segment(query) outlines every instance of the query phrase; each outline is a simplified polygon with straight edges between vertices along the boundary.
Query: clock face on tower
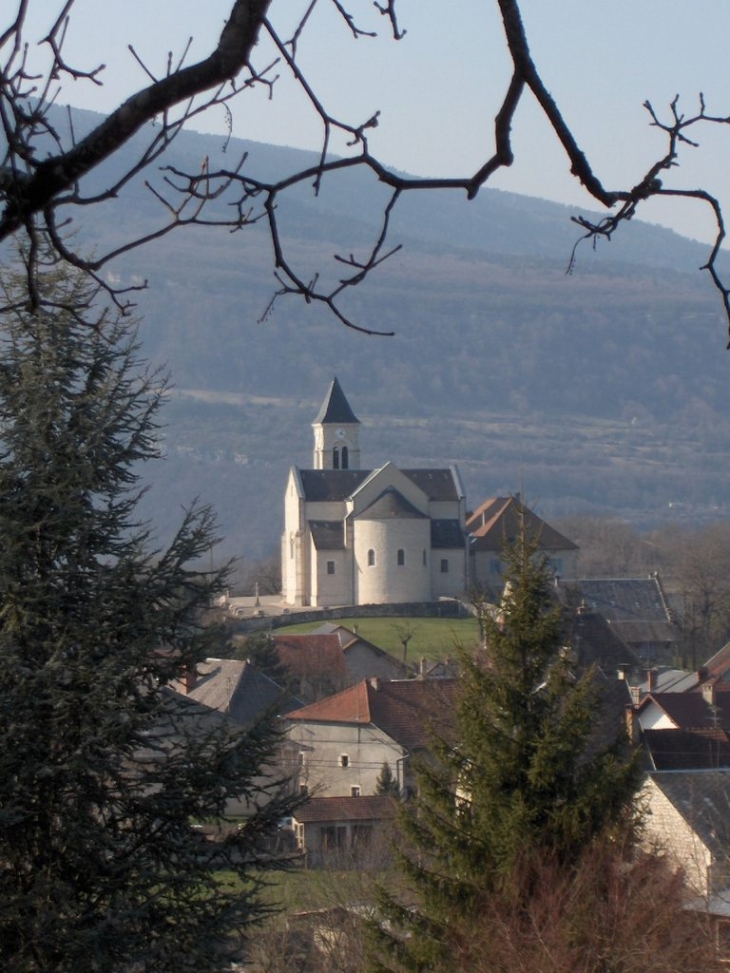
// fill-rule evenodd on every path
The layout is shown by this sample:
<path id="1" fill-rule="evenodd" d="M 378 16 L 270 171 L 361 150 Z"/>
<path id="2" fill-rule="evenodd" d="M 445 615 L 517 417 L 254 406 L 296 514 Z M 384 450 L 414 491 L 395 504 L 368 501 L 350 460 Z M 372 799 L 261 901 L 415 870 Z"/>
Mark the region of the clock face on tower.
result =
<path id="1" fill-rule="evenodd" d="M 335 430 L 335 435 L 338 439 L 342 439 L 346 437 L 346 431 L 344 428 L 340 427 Z"/>

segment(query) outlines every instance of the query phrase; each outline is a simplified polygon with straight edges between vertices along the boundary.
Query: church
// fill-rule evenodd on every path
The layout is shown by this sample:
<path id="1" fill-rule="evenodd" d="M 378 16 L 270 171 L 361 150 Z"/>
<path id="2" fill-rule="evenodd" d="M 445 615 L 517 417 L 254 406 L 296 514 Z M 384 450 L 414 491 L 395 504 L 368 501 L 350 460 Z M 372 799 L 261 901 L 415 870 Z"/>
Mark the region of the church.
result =
<path id="1" fill-rule="evenodd" d="M 314 422 L 313 469 L 290 468 L 285 495 L 285 525 L 282 540 L 282 581 L 284 601 L 293 606 L 322 606 L 425 602 L 462 595 L 467 586 L 468 554 L 465 493 L 456 467 L 402 470 L 389 462 L 376 469 L 360 469 L 360 423 L 335 377 Z"/>

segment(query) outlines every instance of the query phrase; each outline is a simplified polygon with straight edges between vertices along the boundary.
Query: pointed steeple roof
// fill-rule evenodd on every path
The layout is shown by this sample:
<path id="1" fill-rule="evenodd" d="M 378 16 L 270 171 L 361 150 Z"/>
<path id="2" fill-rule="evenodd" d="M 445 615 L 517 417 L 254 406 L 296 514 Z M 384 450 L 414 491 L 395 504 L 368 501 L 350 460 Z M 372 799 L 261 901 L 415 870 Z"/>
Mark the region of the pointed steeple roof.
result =
<path id="1" fill-rule="evenodd" d="M 348 424 L 359 423 L 346 398 L 337 378 L 335 377 L 332 382 L 313 424 Z"/>

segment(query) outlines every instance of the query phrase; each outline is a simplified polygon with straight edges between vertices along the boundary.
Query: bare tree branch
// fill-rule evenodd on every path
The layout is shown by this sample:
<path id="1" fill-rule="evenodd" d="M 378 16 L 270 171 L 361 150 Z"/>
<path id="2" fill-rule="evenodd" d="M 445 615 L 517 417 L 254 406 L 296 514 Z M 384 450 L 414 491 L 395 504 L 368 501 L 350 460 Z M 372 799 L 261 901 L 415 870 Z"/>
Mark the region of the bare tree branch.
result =
<path id="1" fill-rule="evenodd" d="M 607 189 L 545 85 L 531 54 L 518 0 L 496 0 L 512 65 L 510 81 L 494 121 L 493 153 L 471 174 L 438 178 L 411 178 L 392 171 L 371 152 L 367 136 L 379 122 L 379 111 L 360 124 L 334 117 L 310 83 L 298 59 L 298 43 L 306 30 L 314 29 L 312 15 L 317 5 L 329 4 L 351 39 L 372 38 L 375 33 L 358 23 L 345 0 L 309 0 L 288 41 L 282 39 L 268 13 L 273 0 L 230 0 L 230 14 L 213 52 L 193 65 L 186 65 L 191 42 L 175 60 L 170 53 L 164 77 L 160 77 L 129 47 L 150 82 L 126 100 L 82 140 L 61 136 L 48 114 L 63 77 L 101 85 L 103 64 L 87 68 L 69 64 L 63 53 L 75 0 L 67 0 L 42 43 L 50 51 L 51 65 L 42 76 L 31 74 L 24 33 L 30 0 L 17 0 L 16 16 L 0 36 L 0 127 L 4 143 L 0 166 L 0 241 L 22 232 L 30 241 L 29 253 L 37 253 L 38 234 L 48 237 L 64 260 L 87 270 L 98 283 L 102 266 L 119 255 L 182 226 L 215 224 L 234 230 L 262 220 L 268 222 L 279 289 L 273 299 L 294 293 L 309 301 L 323 302 L 342 323 L 370 334 L 379 333 L 351 322 L 337 302 L 348 289 L 360 283 L 399 248 L 387 242 L 392 212 L 403 192 L 438 189 L 460 190 L 471 200 L 496 172 L 514 163 L 511 133 L 514 118 L 526 92 L 532 93 L 565 153 L 570 171 L 593 199 L 612 212 L 598 222 L 579 215 L 573 219 L 583 231 L 582 240 L 610 239 L 621 224 L 633 218 L 647 200 L 656 197 L 680 197 L 710 206 L 717 230 L 705 266 L 720 295 L 730 325 L 730 291 L 717 267 L 725 231 L 721 203 L 705 189 L 665 189 L 660 176 L 678 165 L 678 149 L 696 147 L 693 131 L 700 124 L 727 125 L 730 118 L 708 114 L 702 94 L 698 113 L 686 118 L 680 113 L 678 96 L 670 105 L 671 119 L 665 123 L 647 101 L 650 124 L 667 135 L 666 153 L 629 189 Z M 276 182 L 256 181 L 244 171 L 245 158 L 231 170 L 181 173 L 167 166 L 163 190 L 146 184 L 160 204 L 165 222 L 157 228 L 91 259 L 74 250 L 62 233 L 68 222 L 58 214 L 116 197 L 128 183 L 160 159 L 185 125 L 214 106 L 223 106 L 230 120 L 229 101 L 252 87 L 267 87 L 272 94 L 279 64 L 288 72 L 308 100 L 322 129 L 318 163 Z M 318 193 L 323 180 L 335 172 L 358 167 L 392 190 L 378 235 L 366 256 L 334 254 L 332 260 L 353 272 L 328 288 L 321 283 L 321 274 L 302 274 L 286 255 L 275 208 L 288 189 L 308 181 Z M 155 119 L 159 122 L 136 160 L 108 187 L 91 195 L 81 191 L 82 180 Z M 271 40 L 277 57 L 261 71 L 252 66 L 252 52 L 261 35 Z M 395 40 L 405 37 L 396 15 L 397 0 L 373 4 L 386 21 Z M 331 156 L 333 134 L 345 135 L 352 154 L 340 159 Z M 205 209 L 230 192 L 232 216 Z M 112 297 L 123 307 L 128 299 L 105 283 Z M 30 274 L 30 301 L 35 293 Z"/>
<path id="2" fill-rule="evenodd" d="M 4 239 L 17 230 L 50 202 L 124 145 L 146 123 L 169 108 L 234 79 L 247 64 L 269 4 L 270 0 L 234 0 L 230 15 L 215 50 L 205 60 L 174 72 L 134 94 L 106 118 L 104 122 L 79 143 L 66 152 L 36 164 L 28 177 L 17 182 L 14 193 L 6 193 L 5 206 L 0 221 L 0 239 Z M 67 66 L 56 60 L 56 70 L 68 71 Z"/>

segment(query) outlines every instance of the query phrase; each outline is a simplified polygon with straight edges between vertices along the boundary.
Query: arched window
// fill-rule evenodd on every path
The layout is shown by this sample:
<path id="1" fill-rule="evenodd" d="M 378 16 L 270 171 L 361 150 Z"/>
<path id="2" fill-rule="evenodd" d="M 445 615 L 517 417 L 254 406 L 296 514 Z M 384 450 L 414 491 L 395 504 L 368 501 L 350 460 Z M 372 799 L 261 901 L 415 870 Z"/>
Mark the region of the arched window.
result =
<path id="1" fill-rule="evenodd" d="M 404 549 L 398 549 L 397 554 L 397 566 L 405 566 L 405 553 Z"/>
<path id="2" fill-rule="evenodd" d="M 338 446 L 333 447 L 333 469 L 340 469 L 340 451 Z"/>
<path id="3" fill-rule="evenodd" d="M 341 455 L 342 457 L 341 468 L 345 470 L 349 468 L 349 451 L 347 446 L 342 446 L 342 451 Z"/>
<path id="4" fill-rule="evenodd" d="M 367 555 L 367 562 L 368 566 L 375 566 L 375 553 L 373 549 L 369 549 Z"/>

